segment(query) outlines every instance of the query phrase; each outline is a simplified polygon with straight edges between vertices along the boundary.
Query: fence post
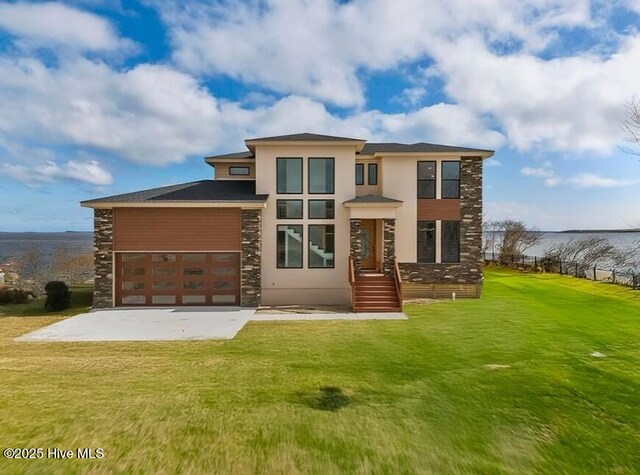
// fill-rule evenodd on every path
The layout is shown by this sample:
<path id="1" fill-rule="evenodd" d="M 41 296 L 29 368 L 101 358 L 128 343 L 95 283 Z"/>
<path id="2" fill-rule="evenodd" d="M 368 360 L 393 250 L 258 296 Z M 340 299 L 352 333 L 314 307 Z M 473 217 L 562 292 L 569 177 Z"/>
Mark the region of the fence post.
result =
<path id="1" fill-rule="evenodd" d="M 536 273 L 538 268 L 537 261 L 537 256 L 534 256 L 534 267 Z"/>
<path id="2" fill-rule="evenodd" d="M 578 270 L 579 266 L 578 263 L 575 263 L 575 275 L 576 279 L 578 276 L 579 268 Z"/>
<path id="3" fill-rule="evenodd" d="M 612 283 L 616 284 L 616 274 L 615 269 L 612 269 Z"/>
<path id="4" fill-rule="evenodd" d="M 563 275 L 562 274 L 562 260 L 560 260 L 558 261 L 559 265 L 559 274 Z"/>
<path id="5" fill-rule="evenodd" d="M 522 262 L 522 266 L 525 267 L 525 257 L 524 253 L 521 257 Z"/>
<path id="6" fill-rule="evenodd" d="M 597 270 L 596 265 L 594 265 L 593 270 L 593 275 L 594 281 L 597 281 Z"/>

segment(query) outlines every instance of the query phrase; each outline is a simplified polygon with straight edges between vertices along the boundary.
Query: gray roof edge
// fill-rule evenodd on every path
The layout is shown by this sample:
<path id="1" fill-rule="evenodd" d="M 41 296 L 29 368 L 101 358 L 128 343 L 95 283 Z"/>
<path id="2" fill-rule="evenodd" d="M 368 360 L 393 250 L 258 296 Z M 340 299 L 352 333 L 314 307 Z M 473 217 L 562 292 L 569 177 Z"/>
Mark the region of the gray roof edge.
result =
<path id="1" fill-rule="evenodd" d="M 88 200 L 80 201 L 81 204 L 86 204 L 103 202 L 107 202 L 110 200 L 121 198 L 128 196 L 137 195 L 155 192 L 155 194 L 146 198 L 148 199 L 167 192 L 177 191 L 184 188 L 197 183 L 200 183 L 208 180 L 198 180 L 185 183 L 147 189 L 107 196 L 108 197 L 97 198 Z"/>

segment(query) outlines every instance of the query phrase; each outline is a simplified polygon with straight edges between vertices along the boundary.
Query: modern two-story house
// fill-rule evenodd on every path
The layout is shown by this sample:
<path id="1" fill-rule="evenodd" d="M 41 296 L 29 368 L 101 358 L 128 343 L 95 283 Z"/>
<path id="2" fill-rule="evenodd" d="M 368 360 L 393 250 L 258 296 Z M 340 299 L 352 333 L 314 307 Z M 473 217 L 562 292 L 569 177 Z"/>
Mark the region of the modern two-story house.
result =
<path id="1" fill-rule="evenodd" d="M 425 143 L 369 143 L 365 140 L 306 133 L 246 140 L 246 151 L 204 158 L 215 170 L 213 179 L 156 188 L 81 202 L 82 206 L 94 209 L 95 233 L 95 307 L 209 305 L 244 306 L 300 304 L 349 305 L 358 310 L 398 310 L 404 298 L 423 298 L 480 297 L 482 282 L 482 162 L 494 151 Z"/>

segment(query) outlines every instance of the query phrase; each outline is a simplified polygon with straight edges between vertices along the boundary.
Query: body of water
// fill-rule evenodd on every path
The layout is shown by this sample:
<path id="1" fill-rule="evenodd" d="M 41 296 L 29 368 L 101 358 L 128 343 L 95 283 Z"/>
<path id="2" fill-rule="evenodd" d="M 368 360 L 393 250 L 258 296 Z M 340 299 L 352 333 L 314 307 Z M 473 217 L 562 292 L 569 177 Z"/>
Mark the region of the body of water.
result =
<path id="1" fill-rule="evenodd" d="M 93 253 L 93 234 L 89 232 L 36 233 L 14 233 L 0 232 L 0 264 L 17 259 L 31 249 L 39 249 L 45 257 L 51 257 L 57 248 L 64 247 L 72 254 Z M 631 247 L 634 243 L 640 242 L 640 232 L 600 233 L 565 233 L 549 232 L 543 234 L 541 243 L 527 250 L 526 255 L 542 257 L 547 249 L 554 244 L 591 236 L 606 237 L 613 245 L 619 248 Z"/>
<path id="2" fill-rule="evenodd" d="M 65 247 L 70 254 L 81 254 L 93 252 L 93 233 L 89 232 L 34 233 L 27 232 L 21 233 L 0 232 L 0 265 L 13 261 L 19 258 L 27 252 L 33 249 L 39 249 L 45 258 L 50 258 L 56 250 L 61 247 Z"/>
<path id="3" fill-rule="evenodd" d="M 602 238 L 606 238 L 609 242 L 617 248 L 622 249 L 633 246 L 636 243 L 640 244 L 640 232 L 613 232 L 609 233 L 605 232 L 591 233 L 572 233 L 550 232 L 544 232 L 540 243 L 526 250 L 525 254 L 529 256 L 543 257 L 546 250 L 555 244 L 564 243 L 573 240 L 581 239 L 594 236 Z M 489 247 L 489 252 L 492 250 Z"/>

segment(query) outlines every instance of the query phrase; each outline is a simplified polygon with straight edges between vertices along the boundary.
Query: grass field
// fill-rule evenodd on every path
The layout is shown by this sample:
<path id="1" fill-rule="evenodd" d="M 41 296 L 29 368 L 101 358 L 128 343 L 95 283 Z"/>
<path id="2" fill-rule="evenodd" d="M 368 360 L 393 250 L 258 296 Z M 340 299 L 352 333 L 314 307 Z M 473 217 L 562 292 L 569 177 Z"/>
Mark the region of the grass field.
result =
<path id="1" fill-rule="evenodd" d="M 88 311 L 92 303 L 92 298 L 93 286 L 70 286 L 71 296 L 71 304 L 70 308 L 64 311 L 55 313 L 59 316 L 67 316 L 74 315 Z M 28 304 L 18 304 L 4 305 L 0 306 L 0 317 L 5 316 L 41 316 L 46 313 L 44 307 L 46 296 L 31 300 Z"/>
<path id="2" fill-rule="evenodd" d="M 104 448 L 104 458 L 97 460 L 0 460 L 0 473 L 78 473 L 86 471 L 132 473 L 460 473 L 636 473 L 640 468 L 640 291 L 553 275 L 531 275 L 488 269 L 482 299 L 406 306 L 409 321 L 250 322 L 233 341 L 211 342 L 69 344 L 15 343 L 12 338 L 55 321 L 60 317 L 0 317 L 0 447 Z M 598 359 L 589 355 L 596 350 L 607 356 Z"/>

